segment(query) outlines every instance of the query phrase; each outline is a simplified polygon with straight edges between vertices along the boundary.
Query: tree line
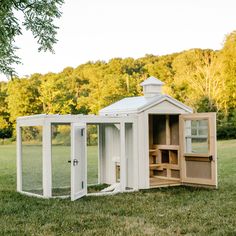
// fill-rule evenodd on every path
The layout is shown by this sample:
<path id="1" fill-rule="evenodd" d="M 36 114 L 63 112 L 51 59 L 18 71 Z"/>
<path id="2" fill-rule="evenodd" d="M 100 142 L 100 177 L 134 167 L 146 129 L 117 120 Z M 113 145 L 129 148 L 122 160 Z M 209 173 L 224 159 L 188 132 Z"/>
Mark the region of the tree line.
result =
<path id="1" fill-rule="evenodd" d="M 125 97 L 142 95 L 140 84 L 143 80 L 152 75 L 165 82 L 164 92 L 191 107 L 197 112 L 208 112 L 212 111 L 217 112 L 217 125 L 219 138 L 236 138 L 236 30 L 225 37 L 225 41 L 221 50 L 201 49 L 193 49 L 162 56 L 148 55 L 139 59 L 127 58 L 123 59 L 119 58 L 114 58 L 107 62 L 103 61 L 90 62 L 80 65 L 76 68 L 68 67 L 59 73 L 48 73 L 43 75 L 36 73 L 27 78 L 19 78 L 15 77 L 8 81 L 0 83 L 0 138 L 8 138 L 16 136 L 14 130 L 17 117 L 42 113 L 47 114 L 97 114 L 100 109 Z"/>

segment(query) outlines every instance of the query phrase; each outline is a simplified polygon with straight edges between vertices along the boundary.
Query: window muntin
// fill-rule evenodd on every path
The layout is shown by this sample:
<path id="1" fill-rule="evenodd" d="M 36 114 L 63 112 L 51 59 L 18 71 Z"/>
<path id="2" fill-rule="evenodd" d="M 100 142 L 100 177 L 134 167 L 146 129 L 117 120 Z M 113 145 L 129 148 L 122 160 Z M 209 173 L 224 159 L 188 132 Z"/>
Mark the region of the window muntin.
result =
<path id="1" fill-rule="evenodd" d="M 202 119 L 204 120 L 186 120 L 185 123 L 185 131 L 184 129 L 185 135 L 185 153 L 196 154 L 208 154 L 209 150 L 209 123 L 207 119 Z"/>

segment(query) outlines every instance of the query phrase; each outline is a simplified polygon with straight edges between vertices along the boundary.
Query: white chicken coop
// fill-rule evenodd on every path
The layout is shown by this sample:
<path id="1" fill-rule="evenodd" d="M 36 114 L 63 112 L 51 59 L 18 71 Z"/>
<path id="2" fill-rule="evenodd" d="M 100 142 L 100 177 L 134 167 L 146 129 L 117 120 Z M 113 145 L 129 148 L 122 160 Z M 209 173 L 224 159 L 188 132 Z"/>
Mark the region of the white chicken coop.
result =
<path id="1" fill-rule="evenodd" d="M 85 195 L 100 195 L 166 186 L 191 185 L 217 188 L 216 126 L 216 113 L 193 113 L 191 108 L 171 97 L 162 93 L 163 82 L 151 76 L 142 83 L 144 96 L 125 98 L 100 110 L 99 115 L 37 115 L 17 118 L 17 191 L 29 195 L 48 198 L 53 197 L 61 197 L 70 195 L 73 201 Z M 87 180 L 92 176 L 90 165 L 87 143 L 87 129 L 89 125 L 96 126 L 98 139 L 96 159 L 97 171 L 97 181 L 93 184 L 105 187 L 97 192 L 88 193 L 91 186 Z M 55 144 L 55 137 L 60 141 L 62 130 L 67 144 L 62 146 Z"/>

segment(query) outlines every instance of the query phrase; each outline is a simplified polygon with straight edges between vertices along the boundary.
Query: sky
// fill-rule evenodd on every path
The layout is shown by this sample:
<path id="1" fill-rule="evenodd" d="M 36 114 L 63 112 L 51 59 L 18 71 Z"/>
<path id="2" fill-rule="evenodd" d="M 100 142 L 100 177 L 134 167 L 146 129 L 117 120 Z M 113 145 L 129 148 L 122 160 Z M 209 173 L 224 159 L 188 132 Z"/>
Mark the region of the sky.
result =
<path id="1" fill-rule="evenodd" d="M 236 29 L 236 0 L 66 0 L 62 8 L 63 16 L 55 23 L 60 27 L 57 34 L 58 42 L 54 47 L 56 54 L 37 52 L 38 45 L 30 32 L 23 31 L 23 35 L 16 38 L 16 45 L 20 48 L 17 53 L 22 59 L 23 65 L 16 66 L 16 70 L 19 76 L 28 76 L 34 73 L 60 72 L 66 67 L 70 66 L 76 67 L 89 61 L 103 60 L 108 61 L 112 58 L 117 57 L 123 58 L 128 57 L 138 58 L 146 55 L 144 54 L 163 55 L 178 52 L 192 48 L 200 48 L 204 49 L 209 48 L 216 50 L 222 48 L 225 35 Z M 5 79 L 1 75 L 0 79 Z"/>

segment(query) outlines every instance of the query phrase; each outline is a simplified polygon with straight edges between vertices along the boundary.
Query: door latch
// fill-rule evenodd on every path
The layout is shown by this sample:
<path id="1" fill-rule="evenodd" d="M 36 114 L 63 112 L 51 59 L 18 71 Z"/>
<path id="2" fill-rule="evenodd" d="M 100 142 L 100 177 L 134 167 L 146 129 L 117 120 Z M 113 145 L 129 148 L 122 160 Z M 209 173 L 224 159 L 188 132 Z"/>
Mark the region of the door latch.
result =
<path id="1" fill-rule="evenodd" d="M 78 165 L 79 161 L 77 159 L 73 159 L 73 166 L 74 166 Z M 68 160 L 68 163 L 71 163 L 71 160 Z"/>
<path id="2" fill-rule="evenodd" d="M 73 166 L 74 166 L 78 165 L 79 161 L 77 159 L 73 159 Z"/>

